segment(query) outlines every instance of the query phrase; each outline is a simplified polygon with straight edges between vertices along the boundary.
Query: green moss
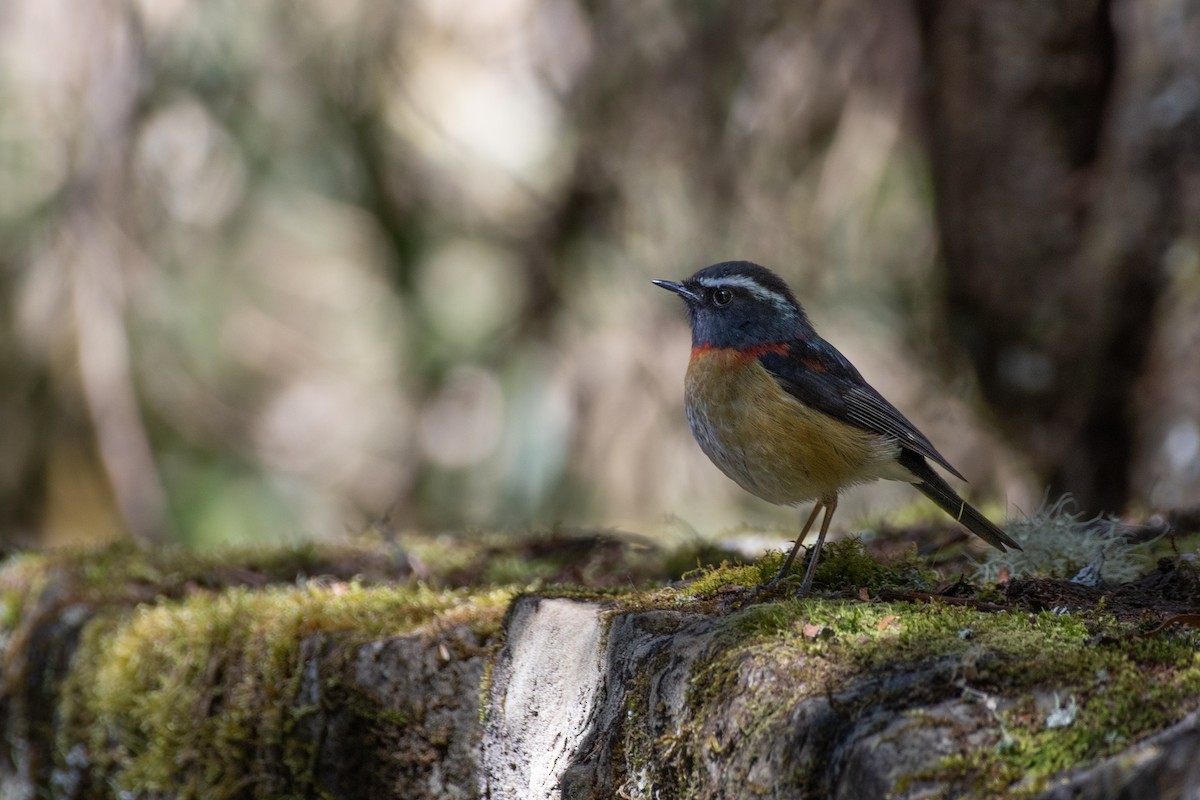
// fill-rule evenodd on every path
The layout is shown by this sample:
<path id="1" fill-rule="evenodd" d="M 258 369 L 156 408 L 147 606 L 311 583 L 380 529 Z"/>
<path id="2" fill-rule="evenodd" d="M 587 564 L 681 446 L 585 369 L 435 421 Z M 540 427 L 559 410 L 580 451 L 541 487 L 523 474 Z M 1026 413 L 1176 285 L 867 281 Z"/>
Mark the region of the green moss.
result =
<path id="1" fill-rule="evenodd" d="M 0 566 L 0 600 L 3 604 L 3 612 L 0 621 L 0 634 L 11 634 L 19 629 L 29 607 L 49 584 L 55 581 L 46 557 L 36 553 L 23 553 L 6 558 Z"/>
<path id="2" fill-rule="evenodd" d="M 85 627 L 72 671 L 63 690 L 58 752 L 67 753 L 82 739 L 92 753 L 94 782 L 109 785 L 117 792 L 168 792 L 180 797 L 231 798 L 251 785 L 269 786 L 280 779 L 267 754 L 281 751 L 289 726 L 312 710 L 292 708 L 305 666 L 298 655 L 302 640 L 318 634 L 338 634 L 339 645 L 349 652 L 356 644 L 406 632 L 438 616 L 440 625 L 462 620 L 490 635 L 495 632 L 510 594 L 502 591 L 478 597 L 424 590 L 337 584 L 326 586 L 238 589 L 196 595 L 183 601 L 140 608 L 130 616 L 100 615 Z M 306 786 L 302 775 L 288 779 Z M 293 764 L 311 759 L 289 758 Z"/>
<path id="3" fill-rule="evenodd" d="M 752 588 L 762 585 L 773 578 L 784 560 L 782 554 L 770 553 L 755 564 L 731 564 L 726 560 L 715 566 L 703 566 L 689 572 L 684 573 L 683 578 L 686 583 L 680 590 L 680 595 L 689 598 L 699 598 L 711 595 L 719 590 L 731 587 Z"/>
<path id="4" fill-rule="evenodd" d="M 814 694 L 839 691 L 863 678 L 910 672 L 936 663 L 957 677 L 941 685 L 914 687 L 908 702 L 923 704 L 957 696 L 964 686 L 1000 700 L 995 743 L 949 759 L 936 769 L 910 779 L 937 779 L 941 786 L 966 781 L 979 796 L 1012 796 L 1012 792 L 1036 793 L 1057 773 L 1115 752 L 1129 742 L 1170 725 L 1194 707 L 1200 692 L 1200 634 L 1141 639 L 1133 627 L 1110 619 L 1051 614 L 987 613 L 959 606 L 807 599 L 755 605 L 724 618 L 721 641 L 695 669 L 689 701 L 695 726 L 679 737 L 692 754 L 682 761 L 690 764 L 722 714 L 729 714 L 730 697 L 737 697 L 738 727 L 752 748 L 756 730 L 767 735 L 795 703 Z M 1047 728 L 1047 714 L 1033 703 L 1034 693 L 1051 690 L 1077 704 L 1075 718 L 1065 727 Z M 746 692 L 750 676 L 794 674 L 798 679 L 781 694 Z M 686 775 L 669 778 L 687 784 Z"/>
<path id="5" fill-rule="evenodd" d="M 865 588 L 875 591 L 885 588 L 904 590 L 927 590 L 935 583 L 937 575 L 919 555 L 915 546 L 911 546 L 899 557 L 886 562 L 881 562 L 870 555 L 861 539 L 856 536 L 843 540 L 827 543 L 824 547 L 814 577 L 814 586 L 828 590 Z"/>
<path id="6" fill-rule="evenodd" d="M 489 560 L 484 571 L 483 582 L 495 585 L 524 584 L 544 581 L 551 578 L 561 569 L 561 565 L 554 560 L 545 558 L 526 559 L 517 554 L 502 554 L 497 557 Z"/>
<path id="7" fill-rule="evenodd" d="M 1026 696 L 1001 715 L 1008 737 L 1007 747 L 978 750 L 959 759 L 947 761 L 929 777 L 965 772 L 976 776 L 981 795 L 1018 797 L 1033 796 L 1047 789 L 1054 774 L 1114 753 L 1131 742 L 1160 730 L 1177 721 L 1194 706 L 1200 693 L 1200 657 L 1196 635 L 1173 639 L 1131 640 L 1123 647 L 1086 645 L 1053 648 L 1054 660 L 1061 664 L 1061 670 L 1044 663 L 1038 672 L 1044 686 L 1052 670 L 1059 697 L 1075 702 L 1076 713 L 1072 722 L 1064 727 L 1049 728 L 1044 713 L 1038 711 Z M 1029 686 L 1037 686 L 1035 675 Z"/>
<path id="8" fill-rule="evenodd" d="M 654 669 L 637 677 L 631 696 L 623 756 L 630 779 L 674 786 L 682 797 L 708 757 L 730 747 L 754 751 L 787 727 L 796 702 L 932 665 L 955 678 L 912 689 L 913 697 L 887 697 L 888 703 L 920 705 L 957 696 L 966 687 L 998 700 L 995 739 L 908 779 L 935 780 L 986 796 L 1035 793 L 1058 771 L 1096 759 L 1177 720 L 1200 698 L 1200 664 L 1195 631 L 1142 639 L 1133 627 L 1103 616 L 983 612 L 967 606 L 858 601 L 859 589 L 927 590 L 934 578 L 914 549 L 887 563 L 874 560 L 857 538 L 828 543 L 817 571 L 815 597 L 790 599 L 805 566 L 799 562 L 772 603 L 743 591 L 772 579 L 784 556 L 774 552 L 753 564 L 722 563 L 690 571 L 683 586 L 624 590 L 561 584 L 537 590 L 540 595 L 603 602 L 615 613 L 663 609 L 713 615 L 719 635 L 694 667 L 687 703 L 691 721 L 657 741 L 642 724 Z M 335 662 L 359 643 L 427 626 L 467 623 L 483 637 L 496 635 L 513 593 L 502 589 L 483 595 L 316 580 L 298 588 L 286 575 L 322 573 L 328 550 L 241 553 L 242 564 L 178 551 L 149 552 L 125 544 L 99 554 L 68 551 L 10 559 L 0 571 L 0 626 L 17 631 L 44 587 L 68 584 L 70 601 L 90 603 L 98 612 L 86 626 L 59 704 L 56 750 L 62 760 L 86 744 L 92 785 L 189 797 L 267 796 L 285 783 L 292 795 L 312 795 L 317 746 L 291 734 L 321 709 L 294 705 L 309 655 L 301 653 L 302 641 L 323 635 L 320 658 Z M 1076 703 L 1077 714 L 1068 726 L 1050 729 L 1033 696 L 1051 690 Z M 357 718 L 397 727 L 411 721 L 343 691 L 323 700 L 354 704 Z M 526 580 L 532 574 L 512 560 L 493 563 L 487 576 Z M 567 558 L 535 560 L 532 575 L 548 575 Z M 268 583 L 280 576 L 289 585 L 211 590 L 243 582 Z M 488 561 L 487 548 L 462 553 L 467 565 Z"/>
<path id="9" fill-rule="evenodd" d="M 379 579 L 394 579 L 403 571 L 395 560 L 395 554 L 382 546 L 309 543 L 276 547 L 230 548 L 219 551 L 197 552 L 181 547 L 145 547 L 131 540 L 122 540 L 100 547 L 72 547 L 11 557 L 0 565 L 0 596 L 20 595 L 23 599 L 8 604 L 18 609 L 30 598 L 36 597 L 49 581 L 72 600 L 97 605 L 179 597 L 201 589 L 245 585 L 254 586 L 295 581 L 298 576 L 332 575 L 348 579 L 366 572 Z"/>
<path id="10" fill-rule="evenodd" d="M 936 780 L 940 786 L 962 786 L 977 796 L 1028 796 L 1046 787 L 1054 775 L 1113 753 L 1128 743 L 1172 724 L 1194 707 L 1200 695 L 1200 634 L 1190 630 L 1174 637 L 1140 638 L 1135 627 L 1098 613 L 1076 615 L 983 612 L 970 606 L 812 598 L 753 603 L 731 612 L 719 611 L 730 587 L 752 587 L 774 575 L 782 557 L 774 555 L 754 565 L 727 565 L 698 570 L 682 588 L 641 594 L 639 608 L 669 608 L 684 604 L 691 610 L 720 614 L 717 638 L 692 668 L 686 722 L 661 740 L 650 741 L 638 716 L 645 713 L 650 684 L 635 684 L 630 699 L 624 747 L 625 768 L 640 787 L 674 787 L 663 796 L 683 796 L 705 784 L 704 772 L 726 757 L 724 748 L 763 749 L 789 726 L 795 704 L 817 695 L 835 695 L 857 685 L 854 703 L 922 706 L 959 696 L 966 689 L 997 701 L 995 739 L 906 780 Z M 919 587 L 930 577 L 911 554 L 891 564 L 879 564 L 865 555 L 860 542 L 848 540 L 832 547 L 818 585 L 825 587 Z M 1065 726 L 1048 728 L 1046 708 L 1038 709 L 1034 696 L 1052 691 L 1077 711 Z M 922 671 L 945 675 L 945 679 L 913 686 L 886 677 Z M 891 685 L 888 698 L 870 696 L 871 685 Z"/>
<path id="11" fill-rule="evenodd" d="M 472 532 L 468 535 L 445 533 L 432 536 L 414 533 L 401 536 L 401 544 L 430 579 L 453 585 L 560 583 L 580 582 L 593 586 L 634 586 L 651 582 L 660 582 L 671 575 L 671 565 L 679 560 L 697 557 L 695 549 L 667 552 L 633 535 L 614 532 L 578 531 L 555 527 L 547 530 L 520 532 Z"/>
<path id="12" fill-rule="evenodd" d="M 814 577 L 814 586 L 817 591 L 854 590 L 865 588 L 873 593 L 885 588 L 901 590 L 928 590 L 937 578 L 936 572 L 928 567 L 918 554 L 915 547 L 911 547 L 898 558 L 885 562 L 872 557 L 859 537 L 825 543 Z M 686 584 L 681 591 L 682 596 L 693 598 L 709 597 L 721 590 L 737 587 L 754 588 L 767 583 L 775 577 L 783 563 L 784 553 L 770 552 L 753 564 L 731 564 L 725 561 L 716 566 L 701 567 L 683 575 Z M 799 557 L 790 574 L 781 582 L 780 595 L 798 589 L 807 561 Z"/>

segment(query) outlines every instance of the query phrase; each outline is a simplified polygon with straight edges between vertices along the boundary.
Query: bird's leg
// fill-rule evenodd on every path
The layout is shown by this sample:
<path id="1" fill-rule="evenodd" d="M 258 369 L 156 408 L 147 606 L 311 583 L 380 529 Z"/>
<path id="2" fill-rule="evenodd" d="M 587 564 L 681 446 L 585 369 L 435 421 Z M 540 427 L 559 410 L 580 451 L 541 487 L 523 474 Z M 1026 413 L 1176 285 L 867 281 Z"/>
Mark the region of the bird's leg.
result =
<path id="1" fill-rule="evenodd" d="M 807 521 L 803 526 L 799 535 L 796 539 L 794 545 L 777 574 L 764 588 L 771 589 L 778 585 L 788 572 L 801 546 L 816 518 L 818 513 L 823 506 L 823 500 L 817 500 L 812 509 Z"/>
<path id="2" fill-rule="evenodd" d="M 837 498 L 836 494 L 830 498 L 820 501 L 825 508 L 825 512 L 819 534 L 815 544 L 800 588 L 797 593 L 796 597 L 803 597 L 808 591 L 811 585 L 816 566 L 818 562 L 823 542 L 829 529 L 832 516 L 837 506 Z"/>

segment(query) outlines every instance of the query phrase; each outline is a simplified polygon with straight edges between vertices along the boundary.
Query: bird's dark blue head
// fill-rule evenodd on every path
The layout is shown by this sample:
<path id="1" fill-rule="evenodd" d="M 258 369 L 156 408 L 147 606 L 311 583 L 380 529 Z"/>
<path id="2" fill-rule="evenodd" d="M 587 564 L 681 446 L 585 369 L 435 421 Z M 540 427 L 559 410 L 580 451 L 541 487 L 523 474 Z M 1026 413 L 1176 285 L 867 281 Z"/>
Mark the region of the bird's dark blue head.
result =
<path id="1" fill-rule="evenodd" d="M 743 349 L 805 337 L 814 333 L 804 311 L 784 281 L 768 269 L 748 261 L 729 261 L 708 266 L 682 282 L 655 280 L 655 284 L 678 294 L 686 303 L 693 334 L 693 346 Z"/>

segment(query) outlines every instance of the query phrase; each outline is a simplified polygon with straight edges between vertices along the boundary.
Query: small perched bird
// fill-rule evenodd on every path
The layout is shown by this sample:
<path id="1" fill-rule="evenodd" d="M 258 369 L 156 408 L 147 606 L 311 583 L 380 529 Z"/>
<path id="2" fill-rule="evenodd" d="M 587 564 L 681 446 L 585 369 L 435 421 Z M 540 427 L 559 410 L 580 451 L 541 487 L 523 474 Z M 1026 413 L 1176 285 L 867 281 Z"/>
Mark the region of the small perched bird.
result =
<path id="1" fill-rule="evenodd" d="M 863 378 L 857 369 L 834 347 L 819 336 L 785 282 L 767 268 L 743 260 L 711 264 L 684 281 L 654 280 L 655 284 L 678 294 L 686 303 L 694 343 L 684 385 L 688 425 L 701 448 L 724 473 L 749 492 L 774 504 L 789 505 L 817 501 L 779 572 L 768 586 L 775 586 L 788 571 L 819 512 L 825 509 L 819 532 L 798 595 L 808 591 L 841 489 L 882 478 L 910 483 L 968 529 L 998 549 L 1022 548 L 1010 537 L 962 499 L 930 465 L 927 458 L 965 481 L 921 432 Z"/>

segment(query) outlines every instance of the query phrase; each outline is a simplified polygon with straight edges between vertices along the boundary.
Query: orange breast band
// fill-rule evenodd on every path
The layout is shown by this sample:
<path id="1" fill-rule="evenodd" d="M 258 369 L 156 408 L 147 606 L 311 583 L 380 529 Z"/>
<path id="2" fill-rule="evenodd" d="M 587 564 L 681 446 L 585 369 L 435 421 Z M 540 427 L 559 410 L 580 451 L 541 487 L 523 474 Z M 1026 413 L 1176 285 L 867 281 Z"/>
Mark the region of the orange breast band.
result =
<path id="1" fill-rule="evenodd" d="M 786 355 L 788 351 L 787 345 L 783 343 L 769 343 L 746 348 L 718 347 L 708 344 L 699 344 L 693 346 L 691 353 L 691 360 L 710 355 L 720 355 L 730 360 L 747 362 L 752 361 L 768 353 L 776 353 L 782 355 Z"/>

